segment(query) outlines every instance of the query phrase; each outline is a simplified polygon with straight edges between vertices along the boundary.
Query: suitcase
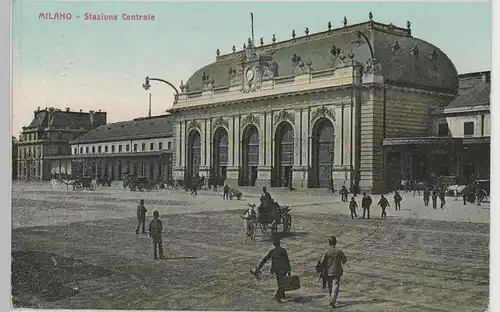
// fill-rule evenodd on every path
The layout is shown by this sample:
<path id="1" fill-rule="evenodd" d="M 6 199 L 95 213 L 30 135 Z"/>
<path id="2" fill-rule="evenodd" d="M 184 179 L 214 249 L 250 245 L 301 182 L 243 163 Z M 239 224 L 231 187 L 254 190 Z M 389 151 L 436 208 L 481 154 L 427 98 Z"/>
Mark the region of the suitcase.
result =
<path id="1" fill-rule="evenodd" d="M 285 291 L 292 291 L 297 290 L 301 288 L 300 281 L 299 277 L 297 276 L 291 275 L 293 276 L 287 276 L 285 277 L 284 286 Z"/>

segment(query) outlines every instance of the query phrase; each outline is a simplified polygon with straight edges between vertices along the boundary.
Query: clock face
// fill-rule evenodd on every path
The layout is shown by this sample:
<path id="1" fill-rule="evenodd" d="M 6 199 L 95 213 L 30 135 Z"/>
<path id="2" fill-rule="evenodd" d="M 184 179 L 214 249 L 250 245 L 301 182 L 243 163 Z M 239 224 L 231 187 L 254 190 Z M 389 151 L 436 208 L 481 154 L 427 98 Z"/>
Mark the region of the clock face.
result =
<path id="1" fill-rule="evenodd" d="M 251 81 L 253 80 L 255 76 L 255 72 L 253 68 L 251 68 L 247 70 L 246 75 L 247 81 Z"/>

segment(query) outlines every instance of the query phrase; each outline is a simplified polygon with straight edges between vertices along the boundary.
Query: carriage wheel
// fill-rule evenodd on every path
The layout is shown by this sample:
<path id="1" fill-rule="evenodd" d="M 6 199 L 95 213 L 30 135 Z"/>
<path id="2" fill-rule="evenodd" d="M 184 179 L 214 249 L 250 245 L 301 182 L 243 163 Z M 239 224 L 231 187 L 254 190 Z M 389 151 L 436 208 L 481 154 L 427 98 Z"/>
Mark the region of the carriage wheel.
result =
<path id="1" fill-rule="evenodd" d="M 82 191 L 83 189 L 83 185 L 80 183 L 75 183 L 74 187 L 76 191 Z"/>
<path id="2" fill-rule="evenodd" d="M 262 232 L 262 233 L 266 233 L 268 229 L 268 225 L 264 223 L 260 223 L 260 225 L 259 226 Z"/>
<path id="3" fill-rule="evenodd" d="M 292 223 L 292 216 L 287 214 L 283 219 L 283 232 L 286 233 L 290 232 Z"/>
<path id="4" fill-rule="evenodd" d="M 145 191 L 144 190 L 144 188 L 142 185 L 138 187 L 138 190 L 141 192 Z"/>
<path id="5" fill-rule="evenodd" d="M 92 182 L 89 187 L 90 192 L 91 191 L 94 191 L 96 188 L 96 184 L 95 186 Z"/>

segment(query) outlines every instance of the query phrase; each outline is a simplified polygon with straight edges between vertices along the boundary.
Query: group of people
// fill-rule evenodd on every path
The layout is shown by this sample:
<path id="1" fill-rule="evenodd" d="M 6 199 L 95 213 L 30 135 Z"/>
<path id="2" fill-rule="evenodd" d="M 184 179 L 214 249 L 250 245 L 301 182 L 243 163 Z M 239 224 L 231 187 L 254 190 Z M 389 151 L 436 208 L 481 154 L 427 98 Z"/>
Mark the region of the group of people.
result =
<path id="1" fill-rule="evenodd" d="M 329 295 L 329 304 L 332 308 L 336 308 L 336 303 L 339 293 L 341 277 L 343 276 L 343 266 L 347 264 L 347 258 L 343 251 L 336 247 L 337 241 L 336 236 L 331 236 L 328 240 L 328 247 L 322 255 L 316 265 L 316 271 L 320 276 L 323 282 L 323 288 L 328 287 Z M 287 286 L 291 281 L 291 266 L 287 250 L 281 246 L 280 238 L 274 237 L 273 242 L 274 248 L 270 250 L 260 262 L 254 271 L 250 271 L 256 275 L 261 274 L 261 270 L 267 261 L 271 260 L 270 273 L 276 277 L 277 285 L 277 290 L 274 298 L 279 304 L 286 296 L 286 290 Z"/>
<path id="2" fill-rule="evenodd" d="M 361 202 L 361 206 L 363 210 L 362 220 L 366 217 L 370 220 L 370 209 L 373 201 L 371 197 L 364 192 Z M 380 206 L 382 210 L 381 214 L 381 218 L 387 217 L 386 207 L 390 207 L 388 200 L 381 194 L 381 198 L 376 206 Z M 354 196 L 349 203 L 349 208 L 352 220 L 358 217 L 357 213 L 358 205 Z M 396 207 L 397 211 L 400 206 L 400 202 L 399 198 L 395 197 Z"/>

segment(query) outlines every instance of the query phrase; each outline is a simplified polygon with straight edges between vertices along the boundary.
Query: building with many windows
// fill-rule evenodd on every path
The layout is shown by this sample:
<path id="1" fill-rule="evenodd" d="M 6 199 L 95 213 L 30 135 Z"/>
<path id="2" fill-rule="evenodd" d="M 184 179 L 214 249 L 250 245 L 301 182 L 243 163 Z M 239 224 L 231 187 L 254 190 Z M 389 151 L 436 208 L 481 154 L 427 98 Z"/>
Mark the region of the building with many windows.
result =
<path id="1" fill-rule="evenodd" d="M 428 135 L 420 137 L 409 137 L 389 138 L 384 140 L 384 146 L 386 154 L 386 169 L 387 183 L 394 187 L 403 179 L 410 179 L 420 181 L 426 181 L 440 177 L 452 183 L 467 184 L 478 179 L 490 179 L 490 141 L 491 129 L 490 96 L 491 90 L 490 71 L 459 75 L 459 83 L 458 96 L 446 106 L 431 110 L 429 116 L 431 123 Z"/>
<path id="2" fill-rule="evenodd" d="M 31 123 L 23 128 L 17 144 L 18 151 L 17 160 L 17 165 L 18 179 L 29 180 L 43 180 L 50 179 L 53 166 L 58 166 L 58 172 L 71 174 L 71 164 L 62 162 L 53 162 L 52 158 L 56 156 L 59 157 L 70 154 L 70 141 L 87 132 L 106 123 L 106 113 L 99 111 L 80 112 L 72 111 L 68 108 L 63 110 L 51 107 L 44 109 L 37 109 L 34 113 L 34 117 Z"/>
<path id="3" fill-rule="evenodd" d="M 432 123 L 428 113 L 444 109 L 458 94 L 458 75 L 453 63 L 437 46 L 413 36 L 409 24 L 404 28 L 376 22 L 371 19 L 366 22 L 349 26 L 344 20 L 344 26 L 336 29 L 329 28 L 312 35 L 307 29 L 304 36 L 296 37 L 294 31 L 288 40 L 256 44 L 250 38 L 242 50 L 223 55 L 218 50 L 215 62 L 202 67 L 180 86 L 181 92 L 171 111 L 176 115 L 174 175 L 179 179 L 200 175 L 220 174 L 232 185 L 255 185 L 292 186 L 296 188 L 338 186 L 343 184 L 380 192 L 387 188 L 385 151 L 382 144 L 391 138 L 427 136 Z"/>
<path id="4" fill-rule="evenodd" d="M 171 167 L 173 146 L 172 131 L 173 117 L 168 115 L 135 119 L 103 125 L 71 141 L 71 156 L 55 157 L 51 172 L 55 174 L 59 172 L 60 167 L 57 162 L 71 164 L 73 177 L 89 176 L 98 179 L 107 178 L 114 181 L 122 180 L 123 175 L 130 174 L 140 177 L 148 177 L 154 180 L 161 179 L 165 181 L 172 175 Z"/>

